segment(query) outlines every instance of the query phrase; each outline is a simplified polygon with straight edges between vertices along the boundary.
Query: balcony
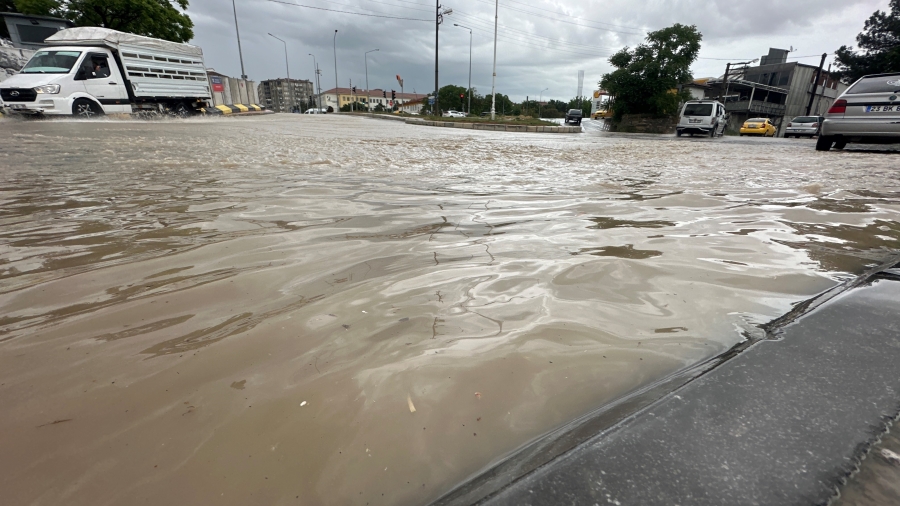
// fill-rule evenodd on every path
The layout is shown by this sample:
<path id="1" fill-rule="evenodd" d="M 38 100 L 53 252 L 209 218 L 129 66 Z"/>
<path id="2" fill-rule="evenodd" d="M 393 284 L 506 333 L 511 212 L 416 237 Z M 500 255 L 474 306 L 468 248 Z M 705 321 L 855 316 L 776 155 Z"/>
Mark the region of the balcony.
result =
<path id="1" fill-rule="evenodd" d="M 747 112 L 753 114 L 776 116 L 783 116 L 785 112 L 785 105 L 757 100 L 750 101 L 748 100 L 741 100 L 739 101 L 730 101 L 725 104 L 727 112 Z"/>

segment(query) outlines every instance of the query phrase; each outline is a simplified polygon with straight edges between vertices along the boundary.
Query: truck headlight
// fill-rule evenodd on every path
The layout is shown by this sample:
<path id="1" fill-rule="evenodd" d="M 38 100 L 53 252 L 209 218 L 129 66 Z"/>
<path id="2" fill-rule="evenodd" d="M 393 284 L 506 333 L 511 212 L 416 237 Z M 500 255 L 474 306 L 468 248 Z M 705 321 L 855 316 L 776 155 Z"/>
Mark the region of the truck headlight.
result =
<path id="1" fill-rule="evenodd" d="M 33 88 L 39 94 L 58 94 L 60 91 L 60 85 L 56 84 L 50 85 L 44 85 Z"/>

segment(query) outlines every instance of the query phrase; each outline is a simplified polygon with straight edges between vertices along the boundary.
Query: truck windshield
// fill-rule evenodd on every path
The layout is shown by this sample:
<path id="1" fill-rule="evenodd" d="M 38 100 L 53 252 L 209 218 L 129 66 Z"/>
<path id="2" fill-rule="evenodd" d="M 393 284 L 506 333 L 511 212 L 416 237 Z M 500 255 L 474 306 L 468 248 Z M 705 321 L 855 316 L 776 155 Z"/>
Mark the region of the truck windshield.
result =
<path id="1" fill-rule="evenodd" d="M 712 115 L 713 108 L 713 104 L 691 103 L 687 103 L 684 109 L 683 116 L 702 116 L 707 117 Z"/>
<path id="2" fill-rule="evenodd" d="M 78 51 L 48 50 L 41 50 L 36 53 L 20 72 L 23 73 L 33 73 L 64 74 L 69 73 L 82 53 Z"/>

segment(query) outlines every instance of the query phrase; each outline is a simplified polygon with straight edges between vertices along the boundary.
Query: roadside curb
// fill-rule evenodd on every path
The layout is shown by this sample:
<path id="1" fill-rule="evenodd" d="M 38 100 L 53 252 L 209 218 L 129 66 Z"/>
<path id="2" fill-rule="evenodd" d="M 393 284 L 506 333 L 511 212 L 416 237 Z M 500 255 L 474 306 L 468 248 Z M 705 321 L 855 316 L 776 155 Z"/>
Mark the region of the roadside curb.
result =
<path id="1" fill-rule="evenodd" d="M 520 132 L 543 133 L 563 133 L 567 134 L 582 133 L 583 129 L 579 126 L 575 127 L 563 126 L 535 126 L 494 124 L 423 120 L 422 119 L 406 119 L 406 123 L 411 125 L 450 128 L 455 128 L 492 131 Z"/>
<path id="2" fill-rule="evenodd" d="M 244 104 L 235 104 L 231 105 L 220 105 L 208 108 L 201 108 L 200 111 L 205 114 L 217 115 L 246 114 L 254 113 L 259 114 L 266 114 L 274 112 L 272 111 L 267 111 L 264 107 L 254 104 L 242 105 Z"/>
<path id="3" fill-rule="evenodd" d="M 604 497 L 631 504 L 758 504 L 791 503 L 826 504 L 870 446 L 883 433 L 886 420 L 896 418 L 900 408 L 894 364 L 900 355 L 897 344 L 896 296 L 900 291 L 900 256 L 893 255 L 883 263 L 800 304 L 797 308 L 761 327 L 765 336 L 752 336 L 722 354 L 663 379 L 532 441 L 436 500 L 432 506 L 529 504 L 539 506 Z M 827 427 L 816 425 L 814 431 L 802 424 L 811 420 L 828 420 Z"/>

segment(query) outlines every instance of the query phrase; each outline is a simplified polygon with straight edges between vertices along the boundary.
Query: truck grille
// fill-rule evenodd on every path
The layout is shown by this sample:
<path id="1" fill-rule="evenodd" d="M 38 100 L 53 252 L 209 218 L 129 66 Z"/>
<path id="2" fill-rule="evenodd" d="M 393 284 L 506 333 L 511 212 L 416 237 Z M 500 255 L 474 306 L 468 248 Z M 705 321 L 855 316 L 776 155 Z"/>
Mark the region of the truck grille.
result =
<path id="1" fill-rule="evenodd" d="M 10 88 L 8 89 L 0 89 L 0 98 L 5 102 L 35 102 L 37 94 L 34 89 Z"/>

